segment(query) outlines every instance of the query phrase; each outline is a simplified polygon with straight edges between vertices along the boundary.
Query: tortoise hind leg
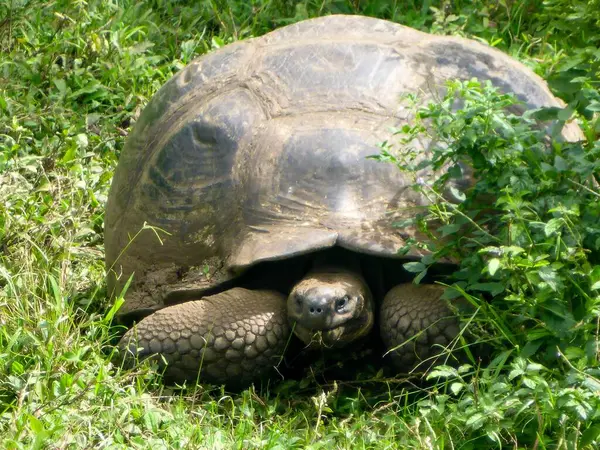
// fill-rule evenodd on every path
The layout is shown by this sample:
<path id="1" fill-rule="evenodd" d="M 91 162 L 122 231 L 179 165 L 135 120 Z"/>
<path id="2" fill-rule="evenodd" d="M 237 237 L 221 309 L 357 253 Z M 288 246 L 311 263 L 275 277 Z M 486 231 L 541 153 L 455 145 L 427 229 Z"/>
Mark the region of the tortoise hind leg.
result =
<path id="1" fill-rule="evenodd" d="M 285 348 L 290 332 L 287 317 L 285 295 L 272 291 L 253 291 L 240 288 L 235 288 L 212 296 L 164 308 L 146 317 L 124 335 L 119 344 L 125 363 L 130 366 L 138 359 L 154 357 L 168 379 L 178 382 L 202 382 L 235 386 L 248 384 L 259 378 L 277 364 Z"/>
<path id="2" fill-rule="evenodd" d="M 380 333 L 383 341 L 390 354 L 393 365 L 398 369 L 407 372 L 426 360 L 421 367 L 425 369 L 430 367 L 435 358 L 429 359 L 441 353 L 443 347 L 451 343 L 459 333 L 459 326 L 458 319 L 441 298 L 445 288 L 437 285 L 417 285 L 410 283 L 396 285 L 386 294 L 380 310 Z"/>

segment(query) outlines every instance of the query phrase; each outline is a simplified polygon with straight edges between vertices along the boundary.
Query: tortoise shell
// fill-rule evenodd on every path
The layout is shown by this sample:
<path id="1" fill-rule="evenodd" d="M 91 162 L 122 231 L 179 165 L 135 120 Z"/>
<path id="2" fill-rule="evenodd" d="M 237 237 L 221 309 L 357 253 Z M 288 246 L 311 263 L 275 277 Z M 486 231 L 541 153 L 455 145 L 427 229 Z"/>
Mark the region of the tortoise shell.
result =
<path id="1" fill-rule="evenodd" d="M 446 80 L 455 78 L 489 80 L 503 91 L 515 93 L 527 108 L 562 105 L 549 91 L 544 81 L 523 65 L 491 47 L 463 38 L 431 35 L 390 22 L 366 17 L 337 15 L 299 22 L 257 38 L 234 43 L 197 59 L 167 82 L 149 103 L 134 126 L 121 155 L 110 192 L 105 220 L 106 254 L 110 291 L 117 294 L 134 272 L 134 286 L 120 312 L 161 308 L 172 293 L 193 292 L 196 296 L 230 279 L 259 261 L 278 260 L 336 246 L 367 254 L 393 257 L 417 231 L 411 228 L 394 228 L 391 223 L 412 215 L 428 202 L 410 188 L 411 180 L 394 166 L 366 158 L 379 152 L 379 144 L 391 136 L 390 129 L 411 121 L 410 111 L 403 109 L 399 100 L 402 94 L 419 93 L 423 102 L 441 94 Z M 565 138 L 577 139 L 577 129 L 565 127 Z M 169 233 L 156 232 L 143 227 L 145 223 Z M 427 142 L 422 143 L 422 158 L 428 155 Z"/>

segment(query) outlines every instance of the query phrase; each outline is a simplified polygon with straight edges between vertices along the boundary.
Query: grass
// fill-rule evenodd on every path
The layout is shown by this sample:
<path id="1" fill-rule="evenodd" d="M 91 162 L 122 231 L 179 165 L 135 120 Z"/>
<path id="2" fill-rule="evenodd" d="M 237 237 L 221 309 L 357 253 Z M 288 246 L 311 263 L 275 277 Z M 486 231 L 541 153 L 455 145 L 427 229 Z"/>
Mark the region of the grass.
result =
<path id="1" fill-rule="evenodd" d="M 597 352 L 583 357 L 574 349 L 583 342 L 597 342 L 597 311 L 592 308 L 570 325 L 579 340 L 551 361 L 535 361 L 511 341 L 497 346 L 492 364 L 455 369 L 442 367 L 429 382 L 375 378 L 370 382 L 320 384 L 313 378 L 261 386 L 235 394 L 207 386 L 175 391 L 164 386 L 148 366 L 130 373 L 109 363 L 115 330 L 110 323 L 115 310 L 106 299 L 103 256 L 103 215 L 107 192 L 126 135 L 142 109 L 159 87 L 193 58 L 238 39 L 264 34 L 274 28 L 310 17 L 336 13 L 372 15 L 436 33 L 464 35 L 482 40 L 518 58 L 550 82 L 552 89 L 569 104 L 563 115 L 574 116 L 583 127 L 590 150 L 599 144 L 600 3 L 596 0 L 502 1 L 433 1 L 417 2 L 332 0 L 170 1 L 9 0 L 0 5 L 0 440 L 2 448 L 387 448 L 595 448 L 600 442 L 600 393 Z M 598 260 L 588 256 L 590 277 L 599 277 Z M 509 259 L 493 263 L 500 275 Z M 586 293 L 596 300 L 598 289 Z"/>

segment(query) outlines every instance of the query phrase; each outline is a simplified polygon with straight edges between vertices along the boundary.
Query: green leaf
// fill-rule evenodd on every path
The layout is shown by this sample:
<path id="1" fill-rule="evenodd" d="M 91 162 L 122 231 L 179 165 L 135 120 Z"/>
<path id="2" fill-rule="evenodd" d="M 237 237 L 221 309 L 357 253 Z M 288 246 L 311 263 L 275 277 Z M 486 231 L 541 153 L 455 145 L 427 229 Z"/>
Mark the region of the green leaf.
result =
<path id="1" fill-rule="evenodd" d="M 558 290 L 562 283 L 558 279 L 556 271 L 549 266 L 545 266 L 538 269 L 538 273 L 541 279 L 547 283 L 550 288 L 554 291 Z"/>
<path id="2" fill-rule="evenodd" d="M 99 82 L 95 80 L 90 82 L 82 88 L 74 92 L 69 95 L 69 99 L 73 100 L 85 95 L 90 94 L 94 94 L 98 92 L 102 91 L 106 88 L 99 83 Z"/>
<path id="3" fill-rule="evenodd" d="M 403 268 L 409 272 L 414 273 L 422 272 L 422 271 L 426 269 L 426 266 L 420 262 L 410 262 L 403 264 Z"/>
<path id="4" fill-rule="evenodd" d="M 464 201 L 466 198 L 465 194 L 459 190 L 455 187 L 454 186 L 450 186 L 450 193 L 451 193 L 454 200 L 460 202 Z"/>
<path id="5" fill-rule="evenodd" d="M 29 418 L 29 424 L 35 435 L 35 440 L 30 448 L 37 450 L 43 448 L 44 444 L 48 437 L 48 432 L 45 428 L 42 422 L 34 416 L 30 414 L 28 418 Z"/>
<path id="6" fill-rule="evenodd" d="M 599 265 L 595 265 L 591 271 L 590 273 L 591 289 L 594 290 L 599 290 L 600 288 L 600 267 Z"/>
<path id="7" fill-rule="evenodd" d="M 571 346 L 563 350 L 563 353 L 566 358 L 571 361 L 582 358 L 585 358 L 585 350 L 581 348 L 577 347 L 573 347 Z"/>
<path id="8" fill-rule="evenodd" d="M 600 102 L 598 101 L 592 101 L 585 109 L 591 112 L 600 112 Z"/>
<path id="9" fill-rule="evenodd" d="M 580 443 L 581 448 L 589 446 L 596 442 L 600 441 L 600 424 L 593 424 L 587 429 L 583 432 L 581 436 Z"/>
<path id="10" fill-rule="evenodd" d="M 500 283 L 494 282 L 490 282 L 488 283 L 476 283 L 469 286 L 469 290 L 488 292 L 493 296 L 497 295 L 504 291 L 504 285 Z"/>
<path id="11" fill-rule="evenodd" d="M 488 263 L 488 271 L 491 276 L 494 276 L 495 274 L 499 268 L 501 263 L 499 259 L 497 258 L 492 258 Z"/>
<path id="12" fill-rule="evenodd" d="M 548 237 L 554 234 L 561 229 L 564 222 L 564 219 L 560 218 L 553 218 L 547 222 L 544 228 L 545 235 Z"/>
<path id="13" fill-rule="evenodd" d="M 558 172 L 562 172 L 567 170 L 568 168 L 568 164 L 565 159 L 557 155 L 555 158 L 554 162 L 554 166 Z"/>
<path id="14" fill-rule="evenodd" d="M 527 387 L 530 389 L 534 390 L 535 389 L 537 385 L 535 381 L 532 379 L 527 377 L 523 377 L 522 379 L 522 383 Z"/>
<path id="15" fill-rule="evenodd" d="M 562 108 L 554 107 L 548 107 L 546 108 L 541 108 L 531 113 L 534 118 L 541 121 L 548 121 L 557 119 L 560 111 L 562 111 Z"/>
<path id="16" fill-rule="evenodd" d="M 222 47 L 226 44 L 225 43 L 222 38 L 218 37 L 219 36 L 214 36 L 211 41 L 212 45 L 213 48 L 217 49 Z"/>
<path id="17" fill-rule="evenodd" d="M 446 289 L 445 288 L 444 292 L 440 298 L 444 299 L 445 300 L 452 300 L 458 298 L 462 296 L 462 293 L 458 290 L 452 287 L 450 287 Z"/>
<path id="18" fill-rule="evenodd" d="M 574 111 L 571 107 L 569 107 L 559 111 L 557 115 L 557 118 L 562 121 L 566 121 L 570 119 Z"/>
<path id="19" fill-rule="evenodd" d="M 33 415 L 29 415 L 29 423 L 31 428 L 35 433 L 39 433 L 43 432 L 45 428 L 44 427 L 41 421 L 34 416 Z"/>
<path id="20" fill-rule="evenodd" d="M 522 247 L 516 246 L 505 246 L 507 247 L 503 247 L 503 251 L 508 254 L 512 256 L 515 256 L 525 251 Z"/>
<path id="21" fill-rule="evenodd" d="M 89 144 L 87 135 L 85 133 L 81 133 L 77 135 L 76 134 L 75 141 L 80 149 L 84 149 L 87 148 L 88 144 Z"/>
<path id="22" fill-rule="evenodd" d="M 514 368 L 516 369 L 512 369 L 509 373 L 508 378 L 510 380 L 516 379 L 515 378 L 524 374 L 524 372 L 523 370 L 519 368 Z"/>
<path id="23" fill-rule="evenodd" d="M 462 364 L 458 369 L 458 373 L 461 374 L 465 373 L 469 371 L 473 368 L 473 366 L 469 364 Z"/>
<path id="24" fill-rule="evenodd" d="M 102 117 L 102 115 L 97 113 L 91 113 L 86 116 L 86 125 L 89 127 L 97 123 Z"/>
<path id="25" fill-rule="evenodd" d="M 59 91 L 62 96 L 66 95 L 67 87 L 65 80 L 63 79 L 53 79 L 53 82 Z"/>
<path id="26" fill-rule="evenodd" d="M 475 414 L 469 417 L 465 423 L 466 426 L 472 428 L 473 430 L 477 430 L 478 429 L 484 424 L 485 420 L 485 415 L 482 413 L 475 413 Z"/>
<path id="27" fill-rule="evenodd" d="M 403 228 L 408 227 L 414 225 L 416 221 L 415 218 L 407 218 L 409 219 L 405 219 L 398 221 L 393 222 L 392 225 L 395 228 Z"/>
<path id="28" fill-rule="evenodd" d="M 448 224 L 443 226 L 438 229 L 441 233 L 443 237 L 453 234 L 460 230 L 461 226 L 457 224 Z"/>
<path id="29" fill-rule="evenodd" d="M 532 363 L 528 363 L 526 369 L 529 372 L 539 372 L 545 369 L 546 368 L 542 365 L 538 363 L 536 363 L 530 362 Z"/>
<path id="30" fill-rule="evenodd" d="M 425 277 L 427 273 L 427 269 L 425 269 L 419 273 L 413 280 L 414 285 L 415 284 L 419 284 L 424 277 Z"/>
<path id="31" fill-rule="evenodd" d="M 580 419 L 586 420 L 588 417 L 588 413 L 586 409 L 583 405 L 579 403 L 575 407 L 575 409 L 580 417 L 582 418 Z"/>
<path id="32" fill-rule="evenodd" d="M 528 358 L 534 355 L 539 349 L 543 343 L 543 340 L 529 340 L 523 347 L 519 355 L 523 358 Z"/>
<path id="33" fill-rule="evenodd" d="M 593 392 L 597 395 L 600 394 L 600 381 L 590 377 L 587 377 L 583 382 L 587 389 Z"/>
<path id="34" fill-rule="evenodd" d="M 70 162 L 76 159 L 79 153 L 77 146 L 71 145 L 67 150 L 61 159 L 61 163 L 65 164 Z"/>
<path id="35" fill-rule="evenodd" d="M 451 392 L 455 395 L 459 394 L 460 392 L 464 387 L 464 383 L 454 382 L 452 384 L 451 382 L 450 388 Z"/>
<path id="36" fill-rule="evenodd" d="M 434 378 L 453 378 L 458 376 L 457 370 L 451 366 L 439 365 L 427 375 L 427 380 Z"/>

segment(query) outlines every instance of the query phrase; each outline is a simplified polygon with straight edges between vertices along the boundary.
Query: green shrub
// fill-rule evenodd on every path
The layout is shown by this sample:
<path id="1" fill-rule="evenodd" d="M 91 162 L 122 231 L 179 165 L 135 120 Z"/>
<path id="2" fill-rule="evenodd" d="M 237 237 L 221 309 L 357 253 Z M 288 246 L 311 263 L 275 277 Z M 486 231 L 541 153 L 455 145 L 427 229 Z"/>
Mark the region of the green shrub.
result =
<path id="1" fill-rule="evenodd" d="M 491 361 L 480 363 L 471 355 L 471 364 L 455 369 L 443 366 L 429 375 L 448 380 L 448 392 L 421 404 L 429 417 L 453 422 L 464 430 L 484 429 L 487 436 L 501 445 L 509 430 L 520 430 L 519 444 L 551 444 L 557 434 L 566 440 L 582 434 L 581 442 L 588 444 L 600 437 L 600 188 L 600 141 L 564 142 L 557 134 L 573 111 L 555 108 L 530 111 L 521 116 L 507 111 L 518 103 L 513 95 L 501 93 L 489 83 L 475 81 L 449 81 L 444 99 L 421 107 L 414 95 L 408 98 L 415 109 L 415 121 L 397 131 L 398 143 L 395 148 L 387 145 L 376 159 L 393 162 L 413 180 L 413 188 L 431 200 L 431 205 L 415 217 L 414 222 L 430 238 L 413 244 L 432 251 L 419 262 L 404 265 L 421 279 L 431 265 L 448 258 L 460 261 L 460 269 L 454 274 L 448 298 L 464 297 L 473 307 L 466 324 L 471 340 L 492 346 Z M 431 139 L 431 158 L 420 162 L 414 141 Z M 539 125 L 536 119 L 553 120 L 554 139 L 547 137 L 548 127 Z M 467 177 L 472 185 L 463 191 L 456 188 Z M 423 169 L 438 174 L 430 179 L 419 177 Z M 447 396 L 458 397 L 452 403 Z"/>

